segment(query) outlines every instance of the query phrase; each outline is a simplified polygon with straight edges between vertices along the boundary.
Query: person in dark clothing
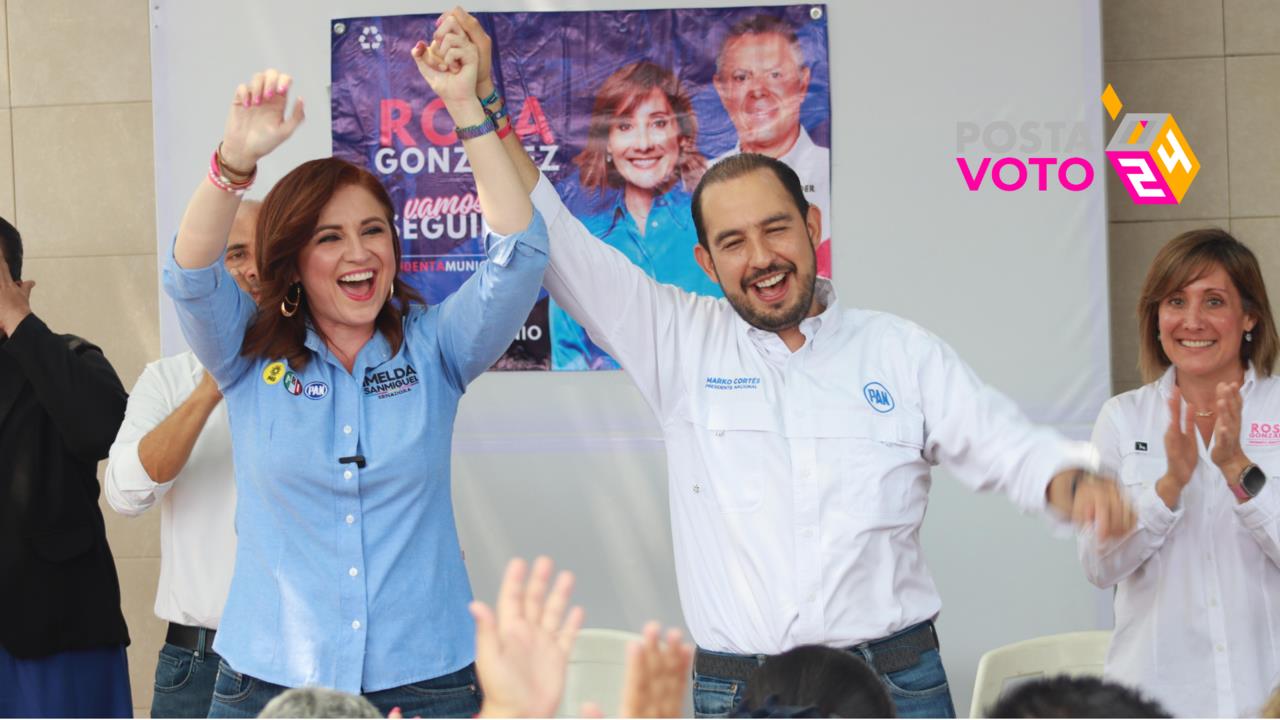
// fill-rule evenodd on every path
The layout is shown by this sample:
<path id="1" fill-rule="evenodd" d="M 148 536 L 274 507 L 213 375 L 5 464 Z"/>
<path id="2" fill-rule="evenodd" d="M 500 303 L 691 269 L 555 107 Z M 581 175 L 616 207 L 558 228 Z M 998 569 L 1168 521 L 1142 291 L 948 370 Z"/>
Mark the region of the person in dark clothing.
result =
<path id="1" fill-rule="evenodd" d="M 130 639 L 121 609 L 119 582 L 98 503 L 97 462 L 106 456 L 123 418 L 127 396 L 115 372 L 99 348 L 76 336 L 55 334 L 30 310 L 29 299 L 34 282 L 21 280 L 22 240 L 16 228 L 0 217 L 0 405 L 0 717 L 131 717 L 132 707 L 125 651 Z"/>

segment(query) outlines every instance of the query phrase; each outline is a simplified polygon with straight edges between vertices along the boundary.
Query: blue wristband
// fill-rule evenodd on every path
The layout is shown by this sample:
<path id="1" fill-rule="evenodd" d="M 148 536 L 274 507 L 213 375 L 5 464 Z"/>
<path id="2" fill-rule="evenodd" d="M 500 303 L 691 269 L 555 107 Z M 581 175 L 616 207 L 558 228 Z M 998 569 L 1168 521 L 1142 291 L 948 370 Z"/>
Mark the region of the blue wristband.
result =
<path id="1" fill-rule="evenodd" d="M 459 140 L 473 139 L 496 131 L 495 123 L 491 117 L 486 116 L 484 120 L 478 124 L 466 127 L 458 127 L 454 129 Z"/>

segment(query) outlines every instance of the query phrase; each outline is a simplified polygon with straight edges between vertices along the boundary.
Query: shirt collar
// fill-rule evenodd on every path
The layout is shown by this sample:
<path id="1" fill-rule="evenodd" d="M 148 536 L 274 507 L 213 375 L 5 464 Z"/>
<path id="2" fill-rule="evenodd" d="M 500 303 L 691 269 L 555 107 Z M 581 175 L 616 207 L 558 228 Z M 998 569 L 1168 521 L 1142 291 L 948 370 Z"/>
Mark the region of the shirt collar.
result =
<path id="1" fill-rule="evenodd" d="M 835 331 L 842 316 L 838 306 L 838 298 L 831 282 L 824 278 L 816 278 L 815 295 L 824 307 L 823 311 L 815 316 L 806 318 L 800 322 L 800 330 L 811 347 Z M 757 328 L 749 324 L 739 315 L 735 317 L 740 327 L 744 328 L 747 336 L 756 347 L 770 357 L 784 358 L 792 354 L 790 350 L 776 333 Z"/>
<path id="2" fill-rule="evenodd" d="M 1157 382 L 1157 387 L 1162 397 L 1168 399 L 1171 395 L 1175 382 L 1175 367 L 1171 364 Z M 1253 388 L 1256 383 L 1257 376 L 1255 368 L 1251 361 L 1245 371 L 1240 392 L 1242 396 L 1247 395 Z"/>
<path id="3" fill-rule="evenodd" d="M 690 204 L 689 199 L 691 195 L 683 190 L 681 182 L 677 182 L 669 191 L 655 197 L 650 212 L 650 218 L 660 212 L 676 224 L 682 231 L 687 230 L 692 226 L 692 217 L 688 209 L 681 213 L 680 208 L 688 208 Z M 613 192 L 611 201 L 606 207 L 612 220 L 610 229 L 610 233 L 630 215 L 625 203 L 625 192 L 621 188 Z"/>
<path id="4" fill-rule="evenodd" d="M 374 334 L 359 352 L 353 367 L 353 371 L 376 366 L 381 364 L 390 358 L 390 344 L 380 330 L 375 329 Z M 328 360 L 332 358 L 332 354 L 322 338 L 315 329 L 309 319 L 306 324 L 306 336 L 303 344 L 314 353 L 320 360 Z"/>
<path id="5" fill-rule="evenodd" d="M 785 155 L 778 159 L 790 166 L 795 167 L 803 155 L 807 154 L 817 147 L 807 132 L 804 126 L 800 125 L 799 130 L 799 134 L 795 142 L 791 148 Z M 740 140 L 725 157 L 742 153 Z"/>

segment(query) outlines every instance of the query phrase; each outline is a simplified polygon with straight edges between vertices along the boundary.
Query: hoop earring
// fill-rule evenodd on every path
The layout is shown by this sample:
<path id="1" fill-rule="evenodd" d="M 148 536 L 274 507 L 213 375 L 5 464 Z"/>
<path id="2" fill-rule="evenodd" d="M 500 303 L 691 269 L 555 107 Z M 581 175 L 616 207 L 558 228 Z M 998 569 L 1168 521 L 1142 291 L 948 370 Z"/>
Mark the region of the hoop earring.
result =
<path id="1" fill-rule="evenodd" d="M 284 317 L 289 318 L 293 317 L 298 311 L 302 297 L 302 288 L 300 283 L 294 283 L 286 293 L 285 297 L 282 301 L 280 307 L 281 313 Z M 296 289 L 296 296 L 293 300 L 289 298 L 289 293 L 294 291 Z"/>

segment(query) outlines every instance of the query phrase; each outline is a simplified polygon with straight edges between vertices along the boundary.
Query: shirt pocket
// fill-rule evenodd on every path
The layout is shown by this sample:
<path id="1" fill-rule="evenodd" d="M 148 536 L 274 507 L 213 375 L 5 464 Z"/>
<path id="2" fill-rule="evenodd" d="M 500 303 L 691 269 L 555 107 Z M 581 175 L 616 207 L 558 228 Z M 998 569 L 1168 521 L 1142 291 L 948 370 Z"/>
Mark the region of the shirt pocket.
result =
<path id="1" fill-rule="evenodd" d="M 788 481 L 789 457 L 781 423 L 773 406 L 763 401 L 719 399 L 706 402 L 693 411 L 698 449 L 706 475 L 704 479 L 721 511 L 733 513 L 754 511 L 761 507 L 766 483 L 773 476 L 780 482 Z"/>
<path id="2" fill-rule="evenodd" d="M 907 413 L 885 416 L 846 410 L 824 410 L 817 413 L 822 442 L 830 446 L 830 451 L 823 453 L 826 457 L 824 472 L 827 480 L 839 489 L 833 496 L 838 498 L 844 512 L 852 516 L 886 519 L 905 519 L 923 513 L 927 500 L 929 464 L 923 458 L 923 422 L 920 416 Z"/>
<path id="3" fill-rule="evenodd" d="M 1168 466 L 1167 457 L 1161 454 L 1131 453 L 1122 458 L 1118 472 L 1120 482 L 1131 497 L 1136 498 L 1145 487 L 1152 486 L 1167 472 Z"/>

